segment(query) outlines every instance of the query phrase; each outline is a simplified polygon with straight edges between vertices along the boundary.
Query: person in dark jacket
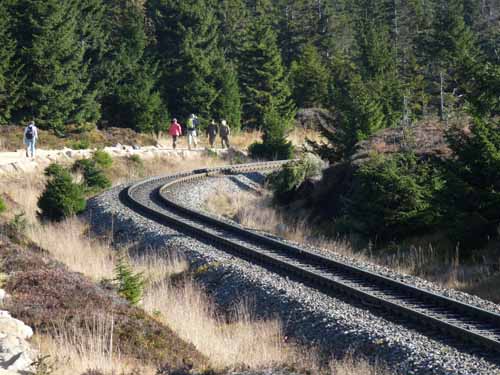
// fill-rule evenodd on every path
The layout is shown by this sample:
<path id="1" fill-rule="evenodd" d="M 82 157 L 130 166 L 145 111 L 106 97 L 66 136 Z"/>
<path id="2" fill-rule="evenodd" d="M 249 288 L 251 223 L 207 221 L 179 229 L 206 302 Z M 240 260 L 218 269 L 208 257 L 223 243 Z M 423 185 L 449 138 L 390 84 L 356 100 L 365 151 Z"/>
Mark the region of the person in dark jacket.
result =
<path id="1" fill-rule="evenodd" d="M 221 123 L 219 130 L 219 134 L 221 138 L 222 148 L 228 148 L 230 147 L 229 140 L 230 133 L 230 129 L 226 121 L 227 120 L 222 120 Z"/>
<path id="2" fill-rule="evenodd" d="M 213 119 L 208 126 L 206 130 L 210 146 L 210 148 L 214 148 L 214 146 L 217 134 L 218 133 L 218 129 L 217 125 Z"/>

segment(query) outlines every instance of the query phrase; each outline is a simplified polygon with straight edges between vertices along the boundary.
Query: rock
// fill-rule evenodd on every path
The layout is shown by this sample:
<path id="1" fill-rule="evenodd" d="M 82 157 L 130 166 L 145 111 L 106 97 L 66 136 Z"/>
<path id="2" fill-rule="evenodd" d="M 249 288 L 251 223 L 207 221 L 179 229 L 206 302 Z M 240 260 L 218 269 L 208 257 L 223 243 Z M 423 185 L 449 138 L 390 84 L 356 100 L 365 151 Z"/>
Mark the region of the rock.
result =
<path id="1" fill-rule="evenodd" d="M 8 370 L 2 369 L 0 367 L 0 375 L 19 375 L 19 372 L 15 371 Z"/>
<path id="2" fill-rule="evenodd" d="M 8 312 L 0 310 L 0 374 L 10 374 L 17 370 L 22 371 L 26 371 L 30 369 L 35 357 L 35 352 L 27 341 L 33 334 L 32 329 L 19 320 L 12 318 Z"/>
<path id="3" fill-rule="evenodd" d="M 419 156 L 424 158 L 435 157 L 446 158 L 451 156 L 451 150 L 446 141 L 445 136 L 447 128 L 441 124 L 429 121 L 407 128 L 400 127 L 394 128 L 389 128 L 378 132 L 365 141 L 357 143 L 357 152 L 352 156 L 352 160 L 355 164 L 359 164 L 366 160 L 373 152 L 384 154 L 389 154 L 398 153 L 406 149 L 410 149 Z"/>
<path id="4" fill-rule="evenodd" d="M 314 129 L 329 128 L 334 126 L 335 120 L 334 116 L 328 110 L 317 108 L 308 108 L 304 109 L 301 109 L 297 112 L 296 117 L 296 122 L 302 127 L 308 129 Z"/>
<path id="5" fill-rule="evenodd" d="M 29 339 L 33 334 L 32 329 L 19 320 L 12 318 L 10 314 L 6 311 L 0 310 L 0 334 L 16 335 L 24 339 Z"/>
<path id="6" fill-rule="evenodd" d="M 0 304 L 2 304 L 7 295 L 5 291 L 6 290 L 0 289 Z"/>

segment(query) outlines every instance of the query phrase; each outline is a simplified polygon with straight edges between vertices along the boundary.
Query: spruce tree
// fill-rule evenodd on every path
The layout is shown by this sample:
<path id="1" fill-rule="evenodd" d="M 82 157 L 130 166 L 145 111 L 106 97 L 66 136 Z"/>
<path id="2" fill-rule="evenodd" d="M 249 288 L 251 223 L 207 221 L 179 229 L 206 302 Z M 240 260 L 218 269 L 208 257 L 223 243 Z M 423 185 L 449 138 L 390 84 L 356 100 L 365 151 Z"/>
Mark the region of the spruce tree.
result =
<path id="1" fill-rule="evenodd" d="M 155 33 L 155 51 L 160 62 L 162 93 L 170 108 L 176 111 L 173 115 L 186 118 L 190 113 L 196 113 L 205 118 L 210 117 L 211 107 L 217 95 L 214 79 L 214 70 L 217 59 L 220 55 L 217 38 L 218 22 L 213 1 L 209 0 L 187 0 L 182 2 L 174 0 L 149 0 L 146 4 L 147 13 L 152 22 Z"/>
<path id="2" fill-rule="evenodd" d="M 332 16 L 331 2 L 324 0 L 278 0 L 276 6 L 279 13 L 278 32 L 278 39 L 285 65 L 289 66 L 304 49 L 306 45 L 311 44 L 319 49 L 323 57 L 328 54 L 330 45 L 333 39 L 331 30 Z"/>
<path id="3" fill-rule="evenodd" d="M 328 92 L 329 72 L 323 64 L 316 48 L 310 44 L 305 47 L 303 52 L 299 59 L 292 64 L 290 80 L 295 102 L 300 108 L 315 107 L 320 107 L 327 102 Z"/>
<path id="4" fill-rule="evenodd" d="M 24 87 L 24 109 L 27 116 L 34 117 L 42 127 L 64 130 L 64 125 L 69 122 L 80 122 L 96 120 L 98 113 L 95 101 L 95 92 L 89 91 L 88 66 L 84 62 L 86 47 L 80 37 L 77 24 L 79 19 L 78 4 L 77 0 L 21 0 L 20 8 L 22 13 L 20 27 L 23 31 L 22 44 L 20 48 L 26 79 Z"/>
<path id="5" fill-rule="evenodd" d="M 246 4 L 245 0 L 222 0 L 218 2 L 217 13 L 220 25 L 219 33 L 220 39 L 220 44 L 225 58 L 233 62 L 237 62 L 239 56 L 238 54 L 240 42 L 244 39 L 246 32 L 252 19 L 250 12 Z"/>
<path id="6" fill-rule="evenodd" d="M 16 41 L 11 32 L 13 20 L 10 15 L 9 8 L 10 2 L 1 2 L 0 5 L 0 125 L 7 124 L 11 118 L 11 112 L 14 109 L 19 98 L 19 87 L 22 82 L 17 61 L 15 57 L 16 47 Z"/>
<path id="7" fill-rule="evenodd" d="M 380 99 L 376 93 L 363 80 L 359 73 L 348 71 L 334 83 L 333 100 L 335 104 L 335 128 L 330 128 L 326 127 L 322 128 L 322 133 L 328 141 L 326 144 L 310 143 L 316 151 L 322 158 L 327 159 L 332 162 L 344 161 L 349 159 L 355 152 L 357 143 L 367 138 L 387 126 L 387 122 Z"/>
<path id="8" fill-rule="evenodd" d="M 121 80 L 116 92 L 109 100 L 107 104 L 107 118 L 111 125 L 123 127 L 131 128 L 139 132 L 157 132 L 161 130 L 161 126 L 167 122 L 167 112 L 164 106 L 159 92 L 156 88 L 156 84 L 157 66 L 146 60 L 139 63 L 132 72 Z"/>
<path id="9" fill-rule="evenodd" d="M 355 57 L 359 71 L 368 91 L 372 92 L 372 98 L 381 105 L 386 122 L 384 127 L 399 125 L 402 117 L 404 98 L 404 90 L 399 74 L 395 47 L 393 42 L 391 42 L 390 25 L 392 14 L 388 11 L 389 7 L 385 1 L 369 0 L 356 0 L 356 23 L 355 37 L 357 49 Z"/>
<path id="10" fill-rule="evenodd" d="M 217 75 L 217 88 L 218 92 L 217 97 L 213 105 L 213 112 L 215 118 L 219 120 L 226 119 L 233 132 L 238 131 L 241 127 L 241 100 L 238 80 L 236 70 L 231 64 L 224 61 L 222 61 L 218 64 Z"/>
<path id="11" fill-rule="evenodd" d="M 78 3 L 78 21 L 77 25 L 79 37 L 81 42 L 85 46 L 85 51 L 83 59 L 85 64 L 88 68 L 89 90 L 97 96 L 97 100 L 100 100 L 107 88 L 107 76 L 105 72 L 105 60 L 106 54 L 111 48 L 109 41 L 110 30 L 108 30 L 109 20 L 109 8 L 104 0 L 80 0 Z"/>
<path id="12" fill-rule="evenodd" d="M 265 109 L 270 107 L 272 101 L 275 109 L 285 124 L 290 123 L 290 119 L 294 117 L 294 105 L 290 98 L 290 91 L 285 74 L 279 49 L 277 45 L 276 35 L 272 28 L 265 22 L 252 22 L 247 38 L 242 48 L 242 63 L 239 68 L 239 75 L 242 88 L 244 121 L 246 126 L 264 128 L 264 117 Z"/>
<path id="13" fill-rule="evenodd" d="M 287 140 L 287 130 L 290 124 L 288 123 L 283 123 L 283 119 L 278 112 L 273 100 L 272 98 L 269 104 L 264 110 L 263 119 L 263 133 L 262 142 L 258 142 L 251 145 L 249 148 L 250 155 L 254 158 L 262 159 L 283 160 L 291 159 L 293 156 L 294 148 L 290 141 Z"/>
<path id="14" fill-rule="evenodd" d="M 109 28 L 109 49 L 103 59 L 103 67 L 104 79 L 107 86 L 102 99 L 103 107 L 103 121 L 108 125 L 131 128 L 140 132 L 158 132 L 160 127 L 166 122 L 167 110 L 161 98 L 158 86 L 158 80 L 159 70 L 157 64 L 152 62 L 151 58 L 147 57 L 147 39 L 142 9 L 134 2 L 130 0 L 125 0 L 118 3 L 110 2 L 108 6 L 109 17 L 111 20 Z"/>

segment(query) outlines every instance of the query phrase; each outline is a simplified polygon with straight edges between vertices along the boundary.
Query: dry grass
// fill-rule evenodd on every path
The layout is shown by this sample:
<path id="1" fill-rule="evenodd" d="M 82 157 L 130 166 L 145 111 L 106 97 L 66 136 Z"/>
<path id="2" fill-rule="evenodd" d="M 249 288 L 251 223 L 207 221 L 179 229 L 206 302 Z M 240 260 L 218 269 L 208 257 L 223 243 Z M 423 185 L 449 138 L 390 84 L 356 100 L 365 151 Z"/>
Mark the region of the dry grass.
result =
<path id="1" fill-rule="evenodd" d="M 294 145 L 299 147 L 305 144 L 307 140 L 318 142 L 324 142 L 325 138 L 322 135 L 318 130 L 302 128 L 303 127 L 296 127 L 289 133 L 288 138 Z"/>
<path id="2" fill-rule="evenodd" d="M 106 278 L 111 279 L 113 276 L 116 255 L 109 244 L 86 235 L 87 227 L 83 220 L 76 218 L 71 218 L 59 223 L 55 223 L 34 225 L 30 225 L 27 230 L 28 237 L 43 248 L 49 251 L 54 258 L 67 265 L 71 271 L 80 272 L 96 281 Z"/>
<path id="3" fill-rule="evenodd" d="M 180 337 L 194 344 L 199 351 L 208 357 L 216 368 L 220 368 L 243 365 L 255 368 L 286 364 L 295 362 L 297 354 L 293 348 L 284 344 L 281 326 L 278 320 L 257 321 L 252 317 L 251 310 L 247 304 L 243 303 L 236 307 L 232 323 L 226 323 L 225 318 L 217 314 L 215 306 L 193 282 L 189 281 L 180 287 L 174 287 L 167 281 L 146 292 L 144 300 L 144 306 L 148 312 L 157 314 L 160 319 L 178 333 Z"/>
<path id="4" fill-rule="evenodd" d="M 364 359 L 355 358 L 351 356 L 349 356 L 340 361 L 332 360 L 329 365 L 329 371 L 331 375 L 387 375 L 391 373 L 383 366 L 377 363 L 373 364 Z"/>
<path id="5" fill-rule="evenodd" d="M 71 375 L 82 374 L 89 370 L 94 370 L 109 374 L 127 374 L 137 370 L 139 374 L 152 375 L 156 373 L 153 368 L 143 366 L 132 359 L 121 356 L 117 349 L 118 343 L 113 341 L 114 331 L 114 316 L 105 316 L 99 315 L 90 320 L 86 318 L 86 323 L 83 327 L 76 323 L 60 324 L 53 327 L 50 334 L 39 336 L 35 336 L 34 341 L 41 353 L 48 357 L 43 363 L 52 370 L 51 375 Z"/>
<path id="6" fill-rule="evenodd" d="M 372 253 L 370 249 L 363 251 L 355 251 L 347 240 L 329 238 L 319 233 L 310 223 L 307 217 L 291 220 L 290 217 L 273 207 L 269 193 L 264 191 L 259 195 L 248 192 L 226 194 L 221 187 L 220 191 L 205 202 L 205 207 L 208 211 L 231 219 L 250 229 L 265 231 L 279 236 L 293 242 L 311 245 L 338 254 L 365 262 L 370 262 L 393 269 L 403 274 L 418 276 L 448 288 L 467 291 L 495 302 L 500 301 L 500 289 L 498 285 L 499 275 L 491 272 L 485 261 L 472 264 L 461 263 L 458 254 L 443 255 L 443 252 L 428 245 L 414 246 L 404 250 L 399 249 L 381 254 Z"/>
<path id="7" fill-rule="evenodd" d="M 228 324 L 227 317 L 218 315 L 216 306 L 192 280 L 188 280 L 180 286 L 174 286 L 169 280 L 171 275 L 184 272 L 189 268 L 186 260 L 176 255 L 166 258 L 151 250 L 140 256 L 131 256 L 130 261 L 136 271 L 144 273 L 149 285 L 144 296 L 144 308 L 174 330 L 185 340 L 193 343 L 201 353 L 207 355 L 214 366 L 220 368 L 226 367 L 247 366 L 254 368 L 289 365 L 293 363 L 309 369 L 320 369 L 315 355 L 284 342 L 281 324 L 278 320 L 256 320 L 248 303 L 243 303 L 236 307 Z M 10 212 L 24 211 L 29 223 L 27 230 L 29 237 L 74 271 L 80 272 L 96 281 L 113 278 L 117 250 L 112 249 L 109 241 L 93 238 L 88 232 L 86 222 L 76 218 L 53 224 L 40 224 L 36 216 L 36 203 L 44 185 L 44 178 L 40 173 L 26 176 L 10 177 L 2 182 L 0 193 L 5 193 L 12 199 L 9 203 Z M 54 374 L 79 374 L 89 369 L 98 369 L 107 373 L 128 373 L 139 365 L 117 354 L 110 339 L 113 328 L 112 317 L 96 318 L 95 323 L 82 330 L 78 325 L 55 326 L 49 335 L 37 338 L 42 353 L 50 355 L 50 361 L 54 360 L 56 368 Z M 201 158 L 190 160 L 155 159 L 141 163 L 131 160 L 116 160 L 113 169 L 113 182 L 117 183 L 151 175 L 171 173 L 224 162 L 211 158 Z M 140 369 L 141 374 L 153 373 L 151 368 Z M 358 365 L 351 374 L 362 374 Z M 334 368 L 350 368 L 351 364 L 347 363 Z M 280 218 L 273 218 L 277 222 L 281 222 Z M 259 220 L 257 214 L 252 220 Z"/>
<path id="8" fill-rule="evenodd" d="M 45 178 L 41 172 L 36 173 L 27 173 L 23 175 L 9 175 L 1 177 L 2 181 L 0 185 L 0 194 L 4 194 L 10 199 L 6 202 L 9 207 L 6 213 L 8 218 L 12 218 L 15 214 L 24 213 L 27 219 L 33 223 L 37 221 L 36 212 L 37 214 L 37 202 L 40 195 L 43 190 L 45 183 Z"/>
<path id="9" fill-rule="evenodd" d="M 167 157 L 155 157 L 150 159 L 132 158 L 120 158 L 114 159 L 113 165 L 107 173 L 115 186 L 120 184 L 127 183 L 151 176 L 156 176 L 181 172 L 203 167 L 212 167 L 227 164 L 228 162 L 217 158 L 206 156 L 200 156 L 186 159 Z"/>
<path id="10" fill-rule="evenodd" d="M 317 233 L 309 224 L 307 218 L 291 221 L 286 218 L 284 214 L 274 208 L 271 203 L 271 197 L 268 192 L 262 191 L 260 196 L 249 192 L 234 193 L 228 194 L 221 189 L 217 189 L 219 192 L 206 201 L 205 205 L 208 211 L 212 212 L 231 219 L 250 229 L 257 230 L 261 230 L 275 234 L 290 241 L 298 243 L 306 243 L 309 245 L 327 249 L 348 256 L 357 256 L 351 247 L 345 240 L 333 240 Z"/>
<path id="11" fill-rule="evenodd" d="M 230 140 L 231 146 L 241 150 L 246 150 L 251 144 L 256 142 L 261 141 L 262 133 L 256 130 L 251 131 L 241 131 L 238 133 L 231 135 Z"/>

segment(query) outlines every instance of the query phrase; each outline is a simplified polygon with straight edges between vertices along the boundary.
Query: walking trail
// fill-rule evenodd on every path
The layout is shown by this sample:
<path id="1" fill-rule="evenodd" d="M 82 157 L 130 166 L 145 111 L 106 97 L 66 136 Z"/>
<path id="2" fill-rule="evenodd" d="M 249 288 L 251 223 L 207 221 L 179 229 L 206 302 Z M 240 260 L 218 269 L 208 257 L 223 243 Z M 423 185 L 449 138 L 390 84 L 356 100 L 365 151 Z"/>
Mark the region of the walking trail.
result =
<path id="1" fill-rule="evenodd" d="M 48 150 L 38 149 L 35 159 L 26 158 L 25 149 L 14 152 L 0 152 L 0 175 L 12 173 L 21 173 L 32 172 L 53 162 L 62 162 L 90 157 L 95 150 L 94 149 L 74 150 L 67 148 L 59 150 Z M 190 150 L 186 148 L 178 148 L 175 150 L 171 148 L 159 146 L 146 146 L 142 147 L 117 144 L 115 147 L 106 147 L 102 149 L 113 157 L 125 157 L 134 155 L 138 155 L 145 159 L 157 157 L 175 157 L 184 159 L 197 157 L 207 152 L 206 148 L 198 148 Z M 218 149 L 214 150 L 218 155 L 227 152 L 227 150 Z"/>

